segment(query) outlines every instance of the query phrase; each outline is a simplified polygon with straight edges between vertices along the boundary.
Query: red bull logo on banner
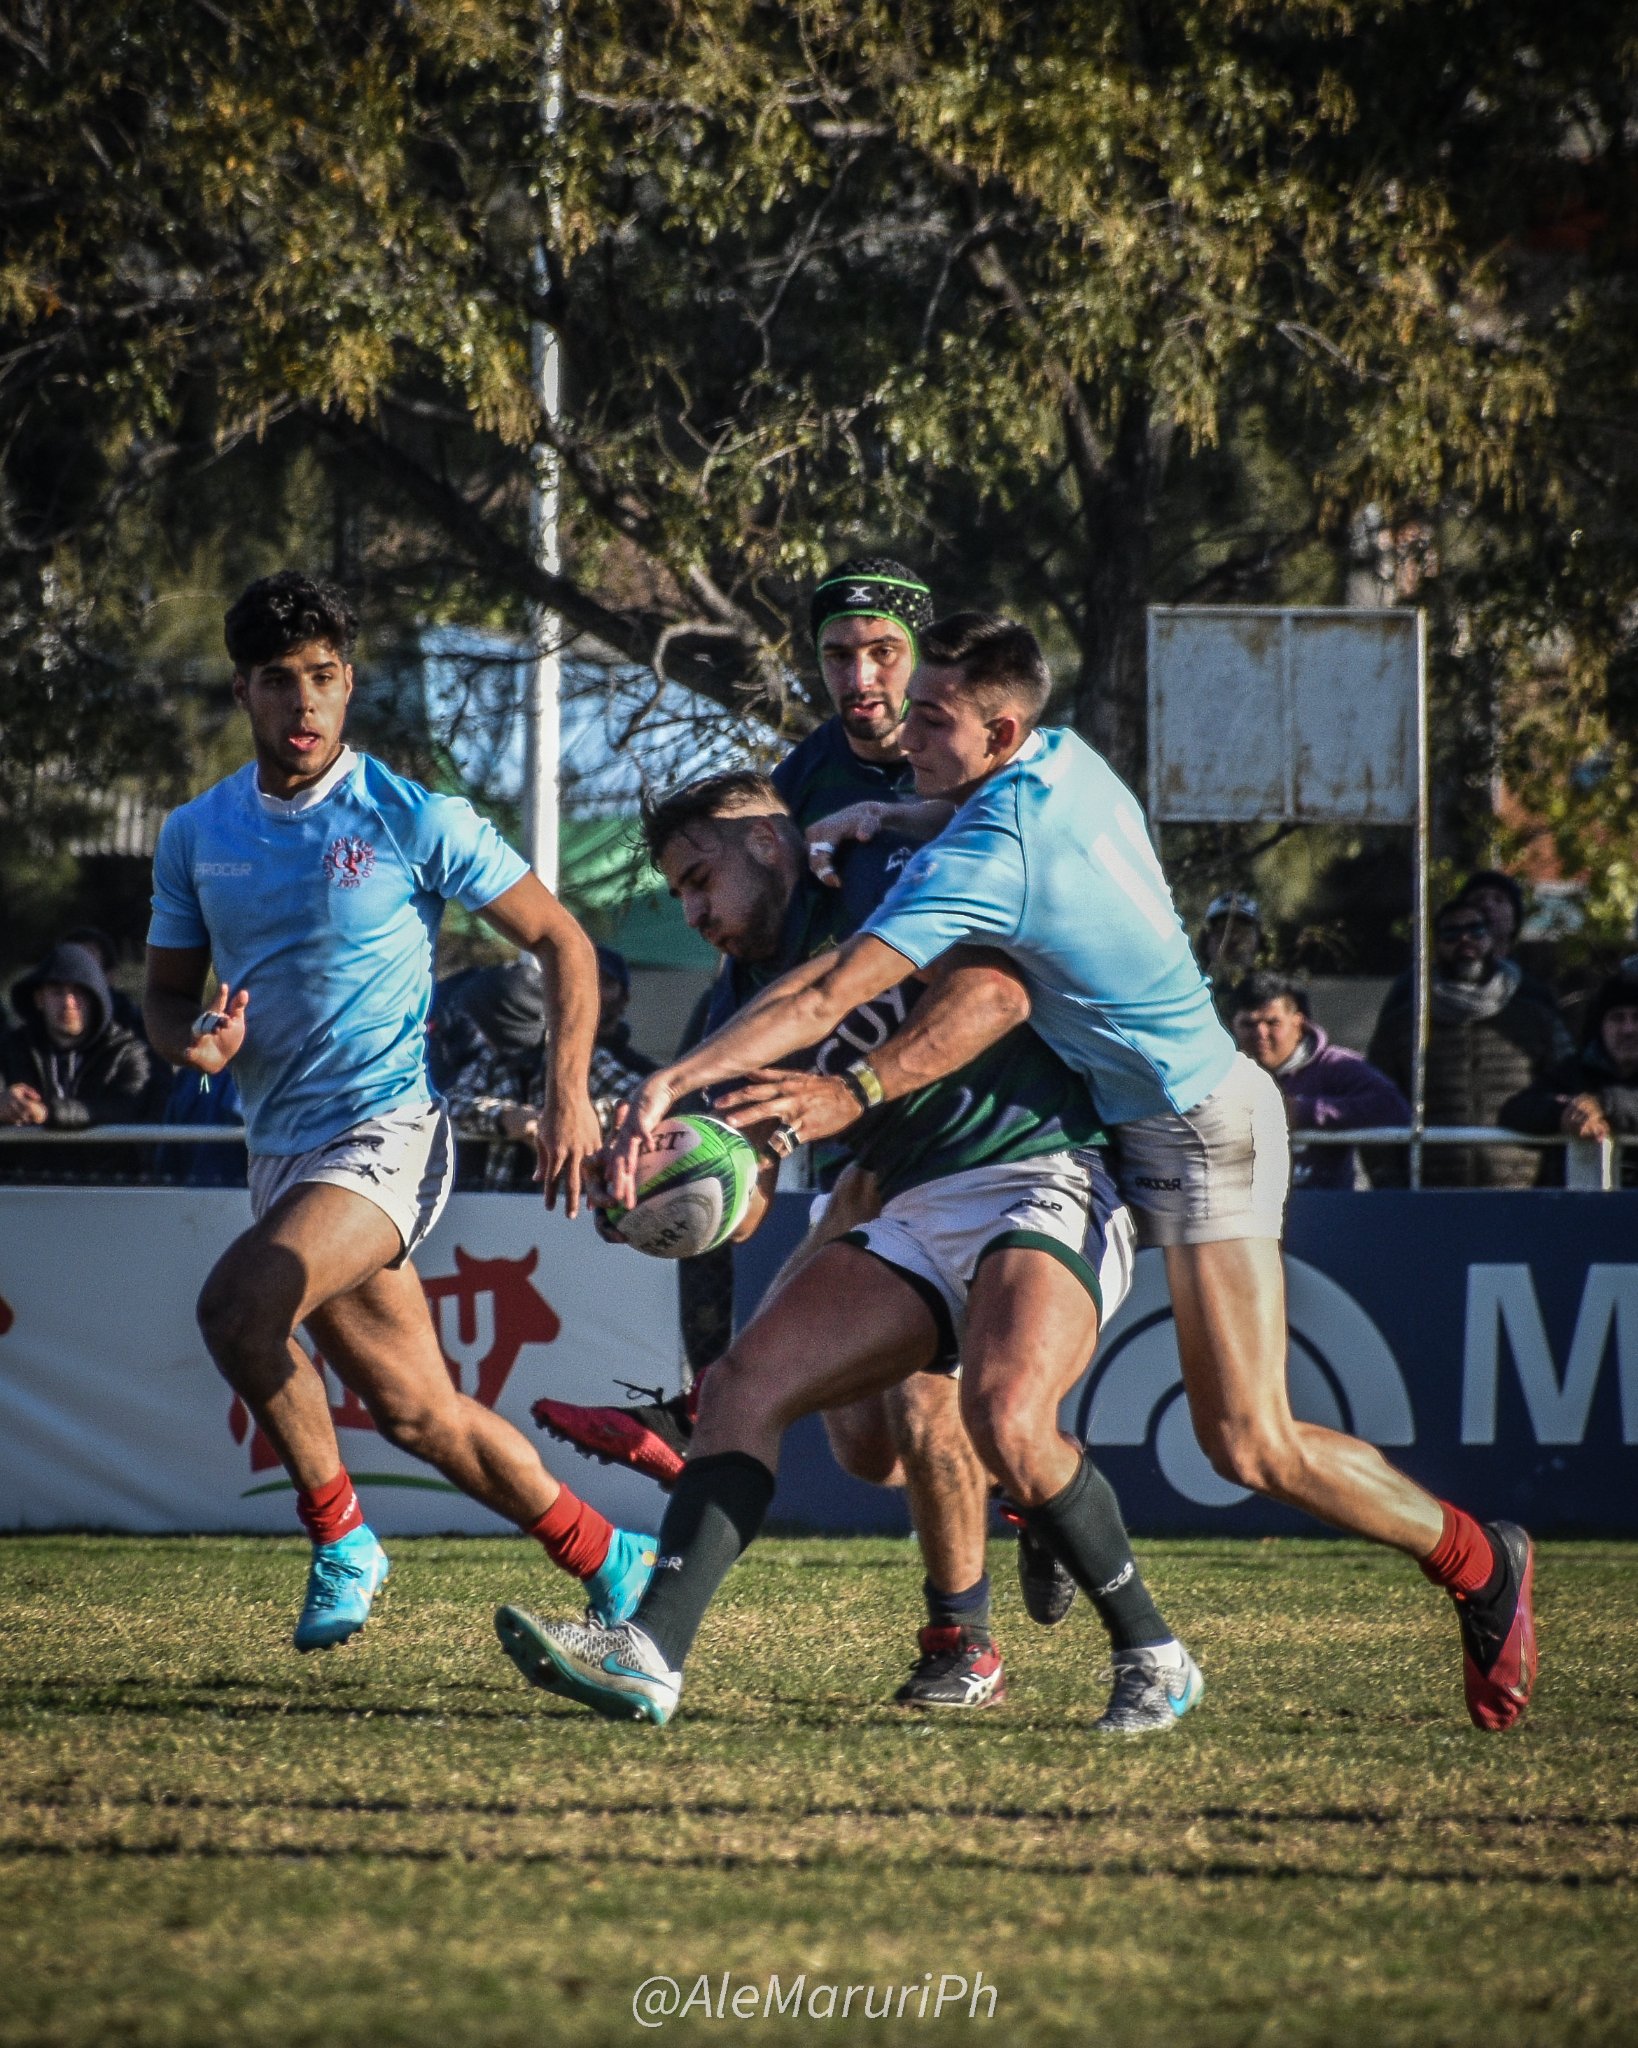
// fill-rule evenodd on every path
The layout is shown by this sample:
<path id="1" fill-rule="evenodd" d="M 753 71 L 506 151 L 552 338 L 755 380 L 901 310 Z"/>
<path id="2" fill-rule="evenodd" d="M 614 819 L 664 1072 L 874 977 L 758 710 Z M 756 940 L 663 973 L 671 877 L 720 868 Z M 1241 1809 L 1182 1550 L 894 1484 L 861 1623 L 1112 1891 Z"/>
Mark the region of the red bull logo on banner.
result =
<path id="1" fill-rule="evenodd" d="M 456 1245 L 453 1275 L 421 1276 L 443 1356 L 455 1388 L 493 1410 L 525 1345 L 554 1343 L 561 1331 L 561 1318 L 531 1279 L 540 1257 L 537 1249 L 517 1258 L 478 1258 Z M 310 1355 L 332 1393 L 331 1414 L 337 1430 L 375 1432 L 376 1425 L 357 1395 L 341 1384 L 321 1353 L 310 1347 Z M 277 1454 L 250 1416 L 242 1400 L 234 1396 L 227 1423 L 234 1442 L 248 1445 L 250 1471 L 255 1475 L 278 1467 Z"/>

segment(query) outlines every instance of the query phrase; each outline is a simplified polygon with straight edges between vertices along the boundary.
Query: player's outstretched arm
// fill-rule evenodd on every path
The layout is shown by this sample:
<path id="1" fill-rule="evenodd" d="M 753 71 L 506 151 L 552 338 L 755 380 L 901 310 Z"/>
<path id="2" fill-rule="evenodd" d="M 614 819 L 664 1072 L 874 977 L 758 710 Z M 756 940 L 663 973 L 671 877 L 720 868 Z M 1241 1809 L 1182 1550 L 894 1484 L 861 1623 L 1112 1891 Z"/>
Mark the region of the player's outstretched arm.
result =
<path id="1" fill-rule="evenodd" d="M 832 887 L 841 886 L 834 858 L 842 844 L 867 842 L 886 827 L 896 836 L 920 842 L 937 837 L 954 814 L 955 806 L 945 799 L 925 799 L 896 805 L 876 800 L 863 800 L 821 818 L 808 827 L 805 834 L 810 865 L 816 877 Z"/>
<path id="2" fill-rule="evenodd" d="M 817 1042 L 854 1007 L 898 983 L 915 970 L 902 955 L 867 934 L 858 934 L 839 949 L 798 965 L 767 987 L 725 1025 L 673 1064 L 650 1076 L 629 1101 L 608 1158 L 608 1176 L 617 1200 L 627 1205 L 635 1200 L 635 1165 L 638 1154 L 676 1101 L 693 1091 L 753 1072 Z"/>
<path id="3" fill-rule="evenodd" d="M 959 1070 L 1029 1018 L 1032 1003 L 1026 986 L 1004 955 L 963 947 L 945 957 L 932 972 L 931 985 L 902 1028 L 868 1059 L 884 1102 L 895 1100 Z M 716 1106 L 726 1122 L 738 1127 L 772 1118 L 787 1126 L 801 1143 L 815 1143 L 841 1132 L 863 1112 L 858 1091 L 840 1076 L 773 1070 L 747 1076 L 744 1085 L 723 1096 Z"/>
<path id="4" fill-rule="evenodd" d="M 222 1071 L 244 1043 L 249 990 L 232 991 L 222 983 L 214 1002 L 201 1010 L 202 992 L 210 957 L 208 947 L 168 948 L 148 947 L 142 1016 L 151 1046 L 173 1066 L 189 1066 L 210 1075 Z"/>
<path id="5" fill-rule="evenodd" d="M 568 1216 L 578 1215 L 586 1164 L 600 1149 L 603 1135 L 589 1096 L 589 1072 L 599 1010 L 598 975 L 595 950 L 583 931 L 536 875 L 527 874 L 483 908 L 482 915 L 505 939 L 534 954 L 541 968 L 548 1029 L 545 1099 L 537 1137 L 545 1202 L 550 1209 L 561 1186 Z"/>

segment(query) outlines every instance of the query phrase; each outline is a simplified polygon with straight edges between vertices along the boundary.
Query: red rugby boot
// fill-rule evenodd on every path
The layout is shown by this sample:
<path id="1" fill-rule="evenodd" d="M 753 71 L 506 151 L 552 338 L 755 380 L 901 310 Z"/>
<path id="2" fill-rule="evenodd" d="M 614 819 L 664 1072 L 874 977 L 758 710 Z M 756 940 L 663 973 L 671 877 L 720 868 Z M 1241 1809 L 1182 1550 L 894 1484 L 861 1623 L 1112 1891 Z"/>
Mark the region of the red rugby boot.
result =
<path id="1" fill-rule="evenodd" d="M 1505 1522 L 1484 1524 L 1485 1531 L 1505 1571 L 1501 1586 L 1490 1599 L 1455 1595 L 1464 1651 L 1464 1687 L 1469 1715 L 1476 1727 L 1489 1731 L 1508 1730 L 1522 1718 L 1529 1702 L 1538 1664 L 1532 1602 L 1534 1557 L 1531 1539 L 1521 1527 Z"/>
<path id="2" fill-rule="evenodd" d="M 635 1392 L 652 1391 L 651 1401 L 627 1407 L 578 1405 L 543 1398 L 530 1409 L 537 1426 L 602 1462 L 635 1470 L 669 1489 L 682 1469 L 697 1413 L 699 1379 L 691 1389 L 665 1400 L 658 1389 L 631 1388 Z"/>

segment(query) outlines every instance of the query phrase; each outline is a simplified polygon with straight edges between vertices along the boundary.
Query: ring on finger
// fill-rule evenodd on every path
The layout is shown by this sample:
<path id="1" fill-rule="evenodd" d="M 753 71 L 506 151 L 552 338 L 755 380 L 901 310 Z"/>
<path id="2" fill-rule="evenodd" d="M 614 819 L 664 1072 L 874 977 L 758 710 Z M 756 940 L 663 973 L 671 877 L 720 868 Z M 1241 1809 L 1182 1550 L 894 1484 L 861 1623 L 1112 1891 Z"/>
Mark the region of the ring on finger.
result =
<path id="1" fill-rule="evenodd" d="M 800 1133 L 797 1127 L 787 1122 L 783 1122 L 777 1125 L 766 1141 L 768 1150 L 775 1158 L 784 1159 L 790 1157 L 801 1143 Z"/>

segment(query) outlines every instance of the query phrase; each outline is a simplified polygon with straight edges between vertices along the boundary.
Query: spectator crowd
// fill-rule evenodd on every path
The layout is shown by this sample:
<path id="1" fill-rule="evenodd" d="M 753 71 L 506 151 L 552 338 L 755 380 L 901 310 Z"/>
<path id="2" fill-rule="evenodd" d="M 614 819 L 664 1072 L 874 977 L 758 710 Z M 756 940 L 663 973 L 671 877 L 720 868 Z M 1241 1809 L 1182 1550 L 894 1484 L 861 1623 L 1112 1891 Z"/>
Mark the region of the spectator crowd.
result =
<path id="1" fill-rule="evenodd" d="M 1429 1038 L 1423 1086 L 1427 1127 L 1481 1127 L 1529 1138 L 1622 1139 L 1621 1185 L 1638 1188 L 1638 952 L 1595 988 L 1557 991 L 1514 958 L 1525 909 L 1520 886 L 1505 873 L 1479 871 L 1432 919 Z M 233 1077 L 171 1071 L 148 1047 L 138 1007 L 111 983 L 115 949 L 102 931 L 78 927 L 10 987 L 11 1027 L 0 1032 L 0 1179 L 157 1180 L 195 1184 L 244 1184 L 242 1144 L 21 1146 L 7 1134 L 35 1129 L 82 1133 L 103 1125 L 239 1126 L 243 1115 Z M 1411 1120 L 1416 1002 L 1408 970 L 1390 985 L 1364 1054 L 1334 1043 L 1315 1018 L 1304 984 L 1260 965 L 1267 939 L 1259 902 L 1241 889 L 1215 896 L 1195 940 L 1197 957 L 1239 1046 L 1280 1086 L 1293 1139 L 1293 1186 L 1315 1190 L 1407 1184 L 1406 1147 L 1303 1143 L 1303 1134 L 1404 1128 Z M 432 1072 L 462 1134 L 458 1185 L 497 1192 L 531 1186 L 545 1069 L 545 1005 L 533 956 L 512 962 L 466 969 L 439 982 L 429 1027 Z M 1454 1142 L 1426 1146 L 1421 1173 L 1425 1186 L 1518 1189 L 1562 1182 L 1563 1152 L 1557 1145 Z M 601 1010 L 591 1075 L 593 1102 L 605 1126 L 654 1062 L 634 1046 L 626 1017 L 632 979 L 622 954 L 599 946 Z"/>

